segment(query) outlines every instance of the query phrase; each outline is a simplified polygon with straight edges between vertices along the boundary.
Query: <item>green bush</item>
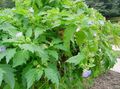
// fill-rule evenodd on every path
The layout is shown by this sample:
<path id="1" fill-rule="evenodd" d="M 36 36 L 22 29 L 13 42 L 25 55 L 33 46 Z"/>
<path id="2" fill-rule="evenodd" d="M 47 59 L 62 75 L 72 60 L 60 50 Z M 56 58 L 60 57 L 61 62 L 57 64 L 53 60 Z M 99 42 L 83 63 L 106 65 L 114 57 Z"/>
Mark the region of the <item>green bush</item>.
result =
<path id="1" fill-rule="evenodd" d="M 93 9 L 87 7 L 87 5 L 81 0 L 15 0 L 15 8 L 9 9 L 5 9 L 0 11 L 0 84 L 2 89 L 82 89 L 86 87 L 92 80 L 100 74 L 110 69 L 116 62 L 114 54 L 112 50 L 112 44 L 117 45 L 120 43 L 119 39 L 120 39 L 119 35 L 120 31 L 119 26 L 114 25 L 110 23 L 111 22 L 106 20 L 100 13 Z"/>

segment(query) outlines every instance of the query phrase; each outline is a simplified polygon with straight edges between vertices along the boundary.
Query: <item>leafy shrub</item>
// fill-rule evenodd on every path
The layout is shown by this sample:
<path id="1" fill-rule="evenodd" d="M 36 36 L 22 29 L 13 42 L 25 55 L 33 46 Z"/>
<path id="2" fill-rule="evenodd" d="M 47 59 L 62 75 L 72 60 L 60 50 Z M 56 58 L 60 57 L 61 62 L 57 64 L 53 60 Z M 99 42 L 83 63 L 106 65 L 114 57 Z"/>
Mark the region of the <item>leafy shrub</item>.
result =
<path id="1" fill-rule="evenodd" d="M 87 7 L 87 6 L 83 1 L 79 0 L 15 0 L 16 7 L 12 9 L 5 9 L 0 11 L 0 82 L 1 88 L 8 89 L 67 89 L 81 89 L 86 85 L 86 81 L 89 82 L 95 77 L 109 69 L 115 64 L 115 58 L 114 54 L 112 50 L 112 44 L 118 45 L 120 37 L 119 36 L 119 26 L 111 25 L 110 21 L 106 21 L 106 20 L 100 13 L 93 9 Z"/>

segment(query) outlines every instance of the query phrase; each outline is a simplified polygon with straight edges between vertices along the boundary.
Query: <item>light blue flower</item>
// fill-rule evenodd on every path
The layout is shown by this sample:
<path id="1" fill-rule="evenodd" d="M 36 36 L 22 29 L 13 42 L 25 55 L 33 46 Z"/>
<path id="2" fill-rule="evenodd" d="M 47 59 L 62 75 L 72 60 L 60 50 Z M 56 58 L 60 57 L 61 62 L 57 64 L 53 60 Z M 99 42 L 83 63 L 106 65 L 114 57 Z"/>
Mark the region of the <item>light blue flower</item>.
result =
<path id="1" fill-rule="evenodd" d="M 34 9 L 32 8 L 33 7 L 29 8 L 29 11 L 32 13 L 34 13 Z"/>
<path id="2" fill-rule="evenodd" d="M 94 24 L 94 22 L 92 21 L 88 21 L 88 25 L 90 26 Z"/>
<path id="3" fill-rule="evenodd" d="M 16 35 L 17 38 L 21 37 L 22 35 L 23 37 L 23 33 L 22 32 L 18 32 Z"/>
<path id="4" fill-rule="evenodd" d="M 105 24 L 103 20 L 99 20 L 99 24 L 103 26 Z"/>
<path id="5" fill-rule="evenodd" d="M 98 34 L 94 33 L 94 37 L 98 36 L 96 35 Z"/>
<path id="6" fill-rule="evenodd" d="M 80 31 L 80 27 L 79 26 L 76 30 L 76 32 L 79 32 Z"/>
<path id="7" fill-rule="evenodd" d="M 5 52 L 6 51 L 6 47 L 4 46 L 0 46 L 0 52 Z"/>
<path id="8" fill-rule="evenodd" d="M 92 72 L 91 70 L 85 70 L 84 72 L 83 70 L 82 77 L 86 78 L 90 76 Z"/>

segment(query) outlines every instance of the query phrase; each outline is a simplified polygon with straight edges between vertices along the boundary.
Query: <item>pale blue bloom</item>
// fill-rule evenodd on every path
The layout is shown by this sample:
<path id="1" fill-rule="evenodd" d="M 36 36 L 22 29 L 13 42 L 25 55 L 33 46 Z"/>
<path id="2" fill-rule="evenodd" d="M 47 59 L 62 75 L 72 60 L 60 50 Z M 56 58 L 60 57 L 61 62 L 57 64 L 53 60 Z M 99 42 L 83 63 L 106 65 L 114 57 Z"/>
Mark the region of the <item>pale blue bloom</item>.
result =
<path id="1" fill-rule="evenodd" d="M 79 32 L 80 30 L 79 26 L 76 30 L 76 32 Z"/>
<path id="2" fill-rule="evenodd" d="M 103 26 L 105 24 L 103 20 L 99 20 L 99 24 Z"/>
<path id="3" fill-rule="evenodd" d="M 16 35 L 17 38 L 21 37 L 22 35 L 23 37 L 23 33 L 22 32 L 18 32 Z"/>
<path id="4" fill-rule="evenodd" d="M 0 52 L 5 52 L 6 51 L 6 47 L 4 46 L 0 46 Z"/>
<path id="5" fill-rule="evenodd" d="M 88 21 L 88 25 L 90 25 L 90 26 L 94 24 L 94 22 L 92 21 Z"/>
<path id="6" fill-rule="evenodd" d="M 29 8 L 29 11 L 32 13 L 34 13 L 34 9 L 32 8 L 33 7 Z"/>
<path id="7" fill-rule="evenodd" d="M 84 72 L 83 70 L 82 77 L 86 78 L 90 76 L 92 72 L 91 70 L 85 70 Z"/>
<path id="8" fill-rule="evenodd" d="M 96 35 L 98 34 L 94 33 L 94 37 L 98 36 Z"/>

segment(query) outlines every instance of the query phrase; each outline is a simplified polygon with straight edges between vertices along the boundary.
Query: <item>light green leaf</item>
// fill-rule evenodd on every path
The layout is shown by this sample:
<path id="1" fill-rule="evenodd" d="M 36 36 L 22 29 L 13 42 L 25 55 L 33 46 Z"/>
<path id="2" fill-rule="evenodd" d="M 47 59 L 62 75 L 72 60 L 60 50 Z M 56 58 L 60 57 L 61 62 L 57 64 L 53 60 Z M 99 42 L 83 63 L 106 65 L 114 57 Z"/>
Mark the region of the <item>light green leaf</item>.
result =
<path id="1" fill-rule="evenodd" d="M 55 58 L 57 61 L 58 59 L 58 55 L 57 51 L 53 50 L 48 50 L 48 54 Z"/>
<path id="2" fill-rule="evenodd" d="M 15 55 L 13 59 L 13 67 L 14 67 L 27 63 L 25 62 L 29 59 L 29 55 L 28 51 L 18 51 Z"/>
<path id="3" fill-rule="evenodd" d="M 40 69 L 36 69 L 36 75 L 35 73 L 36 79 L 36 81 L 39 81 L 43 73 L 43 70 L 39 68 Z"/>
<path id="4" fill-rule="evenodd" d="M 65 47 L 69 50 L 68 51 L 70 55 L 70 42 L 71 40 L 74 36 L 75 30 L 76 32 L 76 27 L 75 26 L 72 26 L 68 27 L 66 30 L 65 28 L 64 37 L 64 43 Z"/>
<path id="5" fill-rule="evenodd" d="M 58 45 L 54 45 L 54 48 L 65 51 L 67 51 L 67 48 L 62 44 L 56 44 Z"/>
<path id="6" fill-rule="evenodd" d="M 20 48 L 26 50 L 26 51 L 30 51 L 30 52 L 34 53 L 35 49 L 34 51 L 34 48 L 32 44 L 23 44 L 19 45 Z"/>
<path id="7" fill-rule="evenodd" d="M 31 37 L 32 35 L 32 30 L 33 29 L 29 28 L 26 33 L 27 38 L 28 37 Z"/>
<path id="8" fill-rule="evenodd" d="M 5 57 L 6 53 L 4 52 L 0 52 L 0 61 Z"/>
<path id="9" fill-rule="evenodd" d="M 78 55 L 72 57 L 67 60 L 66 62 L 75 64 L 76 65 L 80 63 L 85 57 L 85 55 L 80 53 L 78 53 Z"/>
<path id="10" fill-rule="evenodd" d="M 14 89 L 15 83 L 14 72 L 13 74 L 14 70 L 10 67 L 12 66 L 1 64 L 0 63 L 0 68 L 4 71 L 5 71 L 4 75 L 4 79 L 7 84 L 10 84 L 8 85 L 12 88 L 10 89 Z"/>
<path id="11" fill-rule="evenodd" d="M 0 68 L 0 87 L 1 85 L 1 84 L 3 80 L 3 75 L 4 71 Z"/>
<path id="12" fill-rule="evenodd" d="M 17 32 L 16 28 L 9 23 L 2 23 L 4 24 L 0 25 L 0 29 L 1 29 L 6 32 L 13 37 L 14 37 Z"/>
<path id="13" fill-rule="evenodd" d="M 0 87 L 3 79 L 3 73 L 0 73 Z"/>
<path id="14" fill-rule="evenodd" d="M 9 63 L 10 59 L 13 58 L 16 52 L 16 49 L 8 49 L 6 52 L 6 62 Z"/>
<path id="15" fill-rule="evenodd" d="M 46 51 L 40 46 L 38 46 L 34 44 L 23 44 L 18 46 L 21 47 L 19 48 L 30 51 L 33 53 L 36 52 L 41 59 L 43 64 L 46 63 L 49 58 L 49 57 Z"/>
<path id="16" fill-rule="evenodd" d="M 80 31 L 76 33 L 76 41 L 79 46 L 82 46 L 80 45 L 84 43 L 86 39 L 86 35 L 84 31 Z"/>
<path id="17" fill-rule="evenodd" d="M 43 29 L 37 28 L 34 30 L 35 38 L 36 39 L 45 31 Z"/>
<path id="18" fill-rule="evenodd" d="M 110 58 L 108 59 L 109 63 L 109 67 L 112 68 L 116 62 L 116 58 L 112 55 L 111 54 L 110 50 L 107 50 L 106 48 L 106 55 Z"/>
<path id="19" fill-rule="evenodd" d="M 32 69 L 28 71 L 27 72 L 25 75 L 25 76 L 27 83 L 27 89 L 28 89 L 32 86 L 35 81 L 35 71 L 36 73 L 35 69 Z"/>
<path id="20" fill-rule="evenodd" d="M 41 69 L 32 69 L 28 70 L 25 74 L 25 76 L 27 83 L 27 89 L 28 89 L 32 86 L 34 82 L 39 80 L 41 77 L 43 73 L 43 70 Z"/>
<path id="21" fill-rule="evenodd" d="M 45 75 L 48 79 L 49 80 L 53 81 L 51 82 L 57 84 L 58 86 L 59 82 L 59 78 L 57 68 L 53 65 L 49 65 L 45 70 Z"/>

